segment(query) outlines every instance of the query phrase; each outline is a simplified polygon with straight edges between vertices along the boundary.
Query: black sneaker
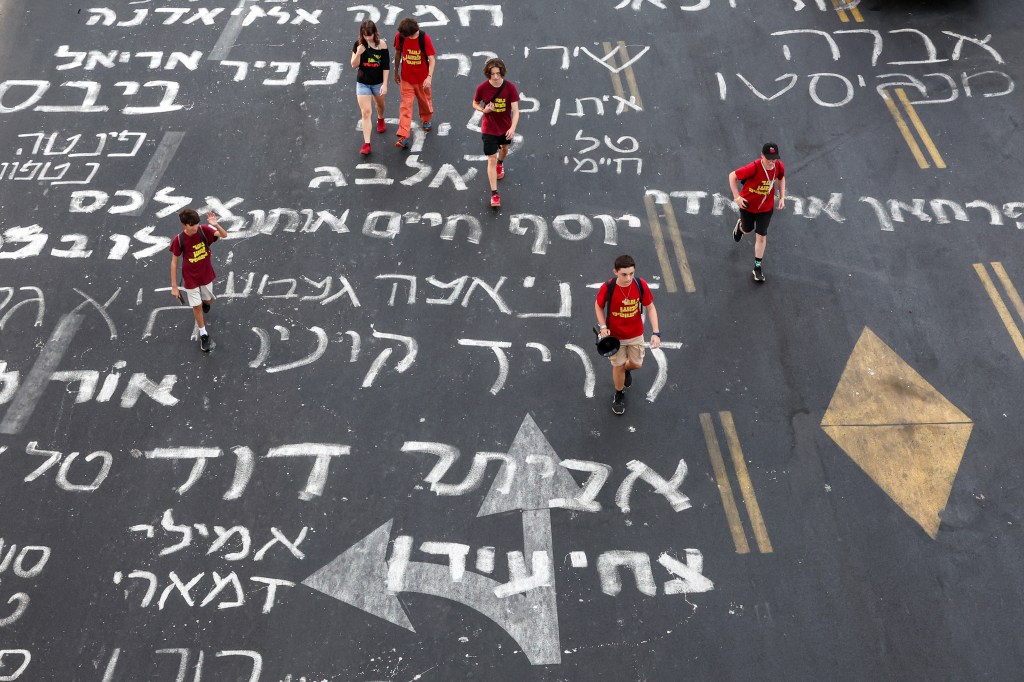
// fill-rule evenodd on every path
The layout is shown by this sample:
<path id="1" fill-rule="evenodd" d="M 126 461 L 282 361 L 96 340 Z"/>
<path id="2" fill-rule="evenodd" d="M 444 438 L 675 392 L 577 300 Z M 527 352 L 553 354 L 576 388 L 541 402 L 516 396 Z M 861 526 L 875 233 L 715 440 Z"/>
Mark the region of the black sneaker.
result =
<path id="1" fill-rule="evenodd" d="M 209 352 L 211 349 L 211 340 L 209 334 L 200 334 L 200 344 L 202 352 Z"/>
<path id="2" fill-rule="evenodd" d="M 625 411 L 625 395 L 623 391 L 616 391 L 613 398 L 612 407 L 613 414 L 622 415 Z"/>
<path id="3" fill-rule="evenodd" d="M 758 266 L 755 266 L 752 272 L 754 281 L 758 283 L 765 283 L 765 276 L 762 267 Z"/>
<path id="4" fill-rule="evenodd" d="M 629 388 L 632 384 L 632 375 L 630 370 L 625 370 L 625 376 L 624 387 Z"/>
<path id="5" fill-rule="evenodd" d="M 733 230 L 732 234 L 735 241 L 740 242 L 743 234 L 741 228 L 742 220 L 738 219 Z"/>
<path id="6" fill-rule="evenodd" d="M 211 308 L 211 304 L 204 302 L 202 304 L 202 309 L 204 313 L 209 313 L 209 312 Z"/>

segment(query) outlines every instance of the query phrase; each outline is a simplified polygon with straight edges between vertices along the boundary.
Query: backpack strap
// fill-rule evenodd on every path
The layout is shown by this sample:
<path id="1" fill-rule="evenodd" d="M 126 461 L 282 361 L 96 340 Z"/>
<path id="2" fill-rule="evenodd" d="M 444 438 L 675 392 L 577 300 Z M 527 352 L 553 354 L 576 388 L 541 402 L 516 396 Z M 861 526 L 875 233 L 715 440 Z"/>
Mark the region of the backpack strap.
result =
<path id="1" fill-rule="evenodd" d="M 185 238 L 186 236 L 183 230 L 178 236 L 179 246 L 181 253 L 182 259 L 185 255 Z M 209 247 L 209 242 L 206 237 L 201 224 L 198 230 L 198 232 L 205 246 Z"/>
<path id="2" fill-rule="evenodd" d="M 614 278 L 607 281 L 604 285 L 606 301 L 604 305 L 605 309 L 606 319 L 605 325 L 609 327 L 610 318 L 611 300 L 614 289 L 615 280 Z"/>
<path id="3" fill-rule="evenodd" d="M 607 281 L 604 285 L 606 301 L 604 305 L 606 317 L 606 326 L 610 326 L 609 323 L 611 304 L 611 298 L 614 291 L 614 286 L 616 281 L 614 278 Z M 641 278 L 637 277 L 633 279 L 637 284 L 639 292 L 639 300 L 641 315 L 644 316 L 644 307 L 643 300 L 648 288 Z"/>
<path id="4" fill-rule="evenodd" d="M 396 69 L 399 63 L 404 63 L 404 58 L 403 49 L 405 37 L 399 33 L 398 40 L 396 63 Z M 426 57 L 426 34 L 420 29 L 418 38 L 421 54 L 425 60 Z"/>

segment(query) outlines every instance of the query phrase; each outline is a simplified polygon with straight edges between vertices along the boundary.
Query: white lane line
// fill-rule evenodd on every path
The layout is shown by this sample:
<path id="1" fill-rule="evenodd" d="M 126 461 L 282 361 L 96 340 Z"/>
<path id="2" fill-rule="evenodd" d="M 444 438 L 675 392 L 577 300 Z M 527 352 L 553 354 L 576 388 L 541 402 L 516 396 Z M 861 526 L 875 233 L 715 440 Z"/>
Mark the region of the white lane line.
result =
<path id="1" fill-rule="evenodd" d="M 18 389 L 0 425 L 0 433 L 13 435 L 19 433 L 24 427 L 34 410 L 53 373 L 62 360 L 84 319 L 83 314 L 71 313 L 62 318 L 54 330 L 25 380 Z"/>
<path id="2" fill-rule="evenodd" d="M 144 172 L 135 189 L 143 197 L 141 205 L 127 215 L 141 216 L 153 195 L 158 184 L 172 161 L 185 134 L 184 132 L 173 131 L 165 133 L 154 154 Z"/>
<path id="3" fill-rule="evenodd" d="M 237 7 L 232 12 L 231 16 L 217 41 L 207 57 L 208 60 L 215 61 L 221 61 L 227 59 L 228 55 L 235 44 L 242 28 L 246 13 L 244 10 L 254 0 L 239 0 Z"/>

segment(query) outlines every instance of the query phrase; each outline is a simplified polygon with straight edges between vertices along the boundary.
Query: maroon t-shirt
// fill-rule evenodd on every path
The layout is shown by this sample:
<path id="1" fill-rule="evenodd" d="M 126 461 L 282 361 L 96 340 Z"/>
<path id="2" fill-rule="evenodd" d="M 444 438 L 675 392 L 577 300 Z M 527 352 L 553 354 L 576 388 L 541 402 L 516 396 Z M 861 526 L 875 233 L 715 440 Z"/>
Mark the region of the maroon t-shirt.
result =
<path id="1" fill-rule="evenodd" d="M 774 168 L 770 169 L 765 168 L 764 162 L 760 159 L 735 170 L 737 180 L 744 183 L 740 194 L 748 203 L 745 210 L 752 213 L 768 212 L 774 210 L 775 190 L 779 182 L 785 175 L 784 166 L 780 160 L 776 160 Z"/>
<path id="2" fill-rule="evenodd" d="M 198 230 L 193 236 L 185 235 L 185 256 L 182 261 L 182 268 L 183 284 L 185 288 L 192 289 L 209 284 L 215 280 L 215 274 L 212 264 L 212 257 L 211 250 L 206 246 L 218 240 L 217 231 L 208 225 L 202 224 L 199 229 L 205 234 L 207 244 L 204 244 L 203 239 Z M 175 235 L 171 242 L 170 250 L 175 256 L 182 257 L 180 237 L 184 232 Z"/>
<path id="3" fill-rule="evenodd" d="M 495 98 L 498 89 L 491 85 L 489 81 L 485 81 L 476 88 L 475 99 L 477 103 L 485 104 L 493 100 L 494 111 L 484 114 L 480 130 L 485 134 L 500 136 L 504 136 L 512 126 L 512 103 L 520 101 L 520 95 L 516 87 L 512 82 L 505 80 L 499 96 Z"/>
<path id="4" fill-rule="evenodd" d="M 640 301 L 640 291 L 638 285 L 635 280 L 626 288 L 613 284 L 612 298 L 609 318 L 605 321 L 612 336 L 621 340 L 635 338 L 644 334 L 644 324 L 641 315 L 641 306 L 650 306 L 653 302 L 653 296 L 649 287 L 644 280 L 644 300 Z M 596 301 L 598 306 L 605 308 L 605 298 L 606 286 L 602 285 L 599 290 Z"/>

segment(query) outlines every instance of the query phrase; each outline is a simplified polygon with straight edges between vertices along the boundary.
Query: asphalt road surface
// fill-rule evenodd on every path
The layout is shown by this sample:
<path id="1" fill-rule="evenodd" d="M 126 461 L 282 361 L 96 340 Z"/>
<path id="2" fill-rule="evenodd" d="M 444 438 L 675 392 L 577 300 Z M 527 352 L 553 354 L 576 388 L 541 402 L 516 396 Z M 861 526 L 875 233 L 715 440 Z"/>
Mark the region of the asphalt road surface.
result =
<path id="1" fill-rule="evenodd" d="M 583 3 L 349 5 L 325 0 L 124 0 L 105 6 L 59 0 L 0 1 L 0 680 L 96 682 L 518 680 L 1018 680 L 1024 659 L 1024 479 L 1021 466 L 1024 360 L 1024 219 L 1022 105 L 1024 5 L 1003 1 L 611 0 Z M 437 46 L 433 131 L 414 130 L 411 150 L 394 148 L 399 89 L 386 94 L 388 127 L 363 158 L 350 52 L 361 19 L 374 18 L 386 39 L 412 14 Z M 622 417 L 611 413 L 611 369 L 593 348 L 594 296 L 621 253 L 632 254 L 655 299 L 664 341 L 635 373 Z M 212 245 L 216 300 L 206 322 L 215 347 L 203 354 L 189 310 L 170 297 L 169 248 L 183 206 L 217 213 L 230 236 Z M 753 239 L 734 242 L 729 172 L 756 159 L 765 141 L 779 144 L 789 194 L 770 225 L 762 285 L 752 281 Z M 473 94 L 487 57 L 504 58 L 523 113 L 500 186 L 503 207 L 491 209 Z"/>

